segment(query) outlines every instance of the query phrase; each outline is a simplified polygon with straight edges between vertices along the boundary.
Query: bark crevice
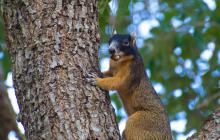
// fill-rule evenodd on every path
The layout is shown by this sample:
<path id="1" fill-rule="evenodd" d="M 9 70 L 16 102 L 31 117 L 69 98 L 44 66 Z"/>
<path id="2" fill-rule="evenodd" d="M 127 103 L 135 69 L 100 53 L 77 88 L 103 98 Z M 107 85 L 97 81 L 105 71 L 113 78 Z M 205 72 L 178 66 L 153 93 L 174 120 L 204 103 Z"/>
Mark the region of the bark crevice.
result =
<path id="1" fill-rule="evenodd" d="M 4 8 L 4 16 L 7 34 L 7 40 L 12 60 L 13 79 L 15 84 L 15 89 L 22 116 L 22 122 L 25 128 L 27 139 L 35 140 L 42 139 L 97 139 L 101 140 L 110 139 L 119 139 L 119 132 L 116 123 L 113 108 L 110 103 L 109 98 L 106 91 L 103 91 L 86 83 L 84 77 L 88 70 L 92 70 L 100 74 L 98 67 L 98 48 L 99 44 L 97 8 L 97 0 L 87 1 L 65 1 L 61 0 L 55 1 L 32 1 L 6 0 Z"/>

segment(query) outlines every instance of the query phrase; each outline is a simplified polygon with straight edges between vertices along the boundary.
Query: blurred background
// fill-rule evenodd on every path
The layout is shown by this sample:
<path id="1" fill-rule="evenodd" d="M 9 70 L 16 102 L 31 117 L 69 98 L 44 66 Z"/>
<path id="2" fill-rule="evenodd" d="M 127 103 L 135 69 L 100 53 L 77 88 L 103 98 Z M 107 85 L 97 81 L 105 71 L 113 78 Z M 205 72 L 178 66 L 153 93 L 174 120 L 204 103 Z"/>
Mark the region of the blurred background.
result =
<path id="1" fill-rule="evenodd" d="M 129 33 L 135 31 L 137 35 L 137 45 L 145 63 L 146 71 L 156 90 L 167 109 L 169 115 L 172 132 L 175 139 L 180 140 L 184 140 L 189 136 L 196 132 L 202 125 L 205 119 L 216 107 L 220 105 L 220 0 L 214 0 L 150 0 L 99 0 L 99 20 L 101 39 L 101 44 L 99 53 L 100 59 L 100 67 L 102 71 L 107 70 L 109 65 L 108 50 L 108 40 L 115 29 L 119 33 Z M 0 17 L 0 73 L 2 73 L 4 81 L 7 87 L 9 98 L 16 114 L 19 114 L 19 110 L 13 87 L 10 61 L 4 37 L 3 21 Z M 115 109 L 120 130 L 123 131 L 127 117 L 116 91 L 111 91 L 110 94 Z M 10 140 L 17 140 L 12 132 L 8 134 Z M 21 132 L 24 133 L 24 130 L 21 124 L 17 122 Z"/>

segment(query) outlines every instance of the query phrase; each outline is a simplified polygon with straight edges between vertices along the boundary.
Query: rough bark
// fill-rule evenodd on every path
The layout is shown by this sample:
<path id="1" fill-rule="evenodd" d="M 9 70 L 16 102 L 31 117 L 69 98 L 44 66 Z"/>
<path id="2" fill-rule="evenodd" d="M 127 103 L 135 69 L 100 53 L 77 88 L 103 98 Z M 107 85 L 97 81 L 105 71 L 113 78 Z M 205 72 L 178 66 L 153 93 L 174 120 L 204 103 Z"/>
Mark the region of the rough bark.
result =
<path id="1" fill-rule="evenodd" d="M 99 72 L 98 67 L 98 53 L 99 38 L 97 22 L 98 21 L 97 12 L 97 0 L 58 0 L 54 1 L 46 0 L 29 1 L 25 0 L 6 0 L 4 4 L 4 17 L 7 35 L 7 41 L 9 48 L 12 61 L 13 78 L 15 85 L 15 90 L 21 112 L 21 120 L 25 128 L 27 139 L 34 140 L 47 139 L 56 139 L 60 140 L 69 139 L 91 140 L 95 139 L 102 140 L 119 139 L 119 132 L 116 124 L 112 106 L 107 93 L 86 83 L 84 76 L 86 72 L 91 71 Z"/>
<path id="2" fill-rule="evenodd" d="M 187 139 L 190 140 L 219 140 L 220 138 L 220 107 L 218 107 L 208 118 L 205 122 L 203 126 L 198 133 L 195 134 L 189 138 Z"/>

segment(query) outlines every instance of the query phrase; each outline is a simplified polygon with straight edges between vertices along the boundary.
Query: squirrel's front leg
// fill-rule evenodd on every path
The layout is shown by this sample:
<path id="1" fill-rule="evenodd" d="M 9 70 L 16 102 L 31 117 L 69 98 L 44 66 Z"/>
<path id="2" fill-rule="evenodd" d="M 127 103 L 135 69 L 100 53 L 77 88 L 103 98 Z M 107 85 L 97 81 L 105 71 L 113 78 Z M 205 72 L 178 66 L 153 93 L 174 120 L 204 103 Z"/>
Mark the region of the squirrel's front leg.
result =
<path id="1" fill-rule="evenodd" d="M 105 78 L 98 78 L 96 79 L 97 83 L 98 86 L 104 89 L 109 90 L 116 90 L 120 89 L 120 88 L 122 84 L 122 80 L 120 78 L 114 77 L 109 77 Z"/>
<path id="2" fill-rule="evenodd" d="M 113 76 L 111 71 L 109 70 L 107 71 L 102 72 L 103 76 L 106 77 L 112 77 Z"/>
<path id="3" fill-rule="evenodd" d="M 87 74 L 87 79 L 86 77 L 87 82 L 91 83 L 92 85 L 96 85 L 104 89 L 109 90 L 116 90 L 120 89 L 121 85 L 123 84 L 123 80 L 122 79 L 118 77 L 114 77 L 100 78 L 98 77 L 94 74 Z"/>

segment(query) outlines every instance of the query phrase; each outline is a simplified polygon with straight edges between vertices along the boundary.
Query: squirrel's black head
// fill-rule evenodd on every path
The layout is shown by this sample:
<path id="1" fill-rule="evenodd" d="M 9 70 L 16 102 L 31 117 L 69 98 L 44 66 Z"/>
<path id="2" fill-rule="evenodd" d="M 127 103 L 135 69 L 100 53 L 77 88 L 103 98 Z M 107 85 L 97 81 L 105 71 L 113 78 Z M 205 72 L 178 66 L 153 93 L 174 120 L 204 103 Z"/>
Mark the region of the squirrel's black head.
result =
<path id="1" fill-rule="evenodd" d="M 130 33 L 132 34 L 123 34 L 125 35 L 120 34 L 116 34 L 111 37 L 109 41 L 109 53 L 111 54 L 111 58 L 114 60 L 119 60 L 121 57 L 129 55 L 133 55 L 135 56 L 137 52 L 137 48 L 135 43 L 136 39 L 135 33 Z"/>

